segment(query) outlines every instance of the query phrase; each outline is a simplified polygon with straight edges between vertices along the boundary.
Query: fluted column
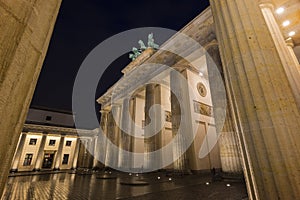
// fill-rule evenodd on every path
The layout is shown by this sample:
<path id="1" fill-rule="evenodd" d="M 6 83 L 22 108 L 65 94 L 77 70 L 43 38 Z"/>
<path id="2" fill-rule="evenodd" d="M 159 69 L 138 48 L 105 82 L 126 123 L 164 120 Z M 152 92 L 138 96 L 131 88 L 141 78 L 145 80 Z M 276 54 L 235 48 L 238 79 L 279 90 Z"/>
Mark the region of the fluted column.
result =
<path id="1" fill-rule="evenodd" d="M 210 86 L 211 95 L 212 99 L 214 116 L 217 130 L 217 134 L 221 134 L 218 141 L 220 152 L 220 157 L 222 169 L 223 172 L 232 173 L 242 173 L 242 168 L 240 163 L 240 159 L 237 139 L 236 136 L 237 133 L 234 131 L 234 127 L 232 124 L 232 118 L 230 112 L 229 106 L 229 102 L 223 87 L 225 83 L 221 60 L 219 50 L 218 44 L 215 39 L 211 44 L 207 50 L 207 64 Z M 222 78 L 221 80 L 220 75 Z"/>
<path id="2" fill-rule="evenodd" d="M 119 167 L 120 169 L 129 170 L 131 167 L 132 160 L 131 155 L 132 138 L 131 134 L 132 134 L 133 123 L 130 110 L 132 108 L 133 100 L 129 97 L 130 98 L 125 98 L 123 101 L 122 107 L 121 128 L 122 126 L 120 141 L 119 139 L 119 144 L 120 148 L 127 152 L 124 152 L 119 154 Z"/>
<path id="3" fill-rule="evenodd" d="M 87 147 L 86 145 L 87 152 L 86 150 L 88 158 L 87 161 L 87 167 L 92 169 L 93 167 L 94 162 L 94 158 L 95 142 L 95 137 L 91 136 L 87 141 Z"/>
<path id="4" fill-rule="evenodd" d="M 16 151 L 14 156 L 12 165 L 11 170 L 11 172 L 16 172 L 18 171 L 18 167 L 20 160 L 21 155 L 23 151 L 24 146 L 27 134 L 26 133 L 22 133 L 20 137 L 19 142 L 17 146 Z"/>
<path id="5" fill-rule="evenodd" d="M 60 138 L 60 142 L 59 144 L 57 153 L 54 167 L 54 170 L 60 170 L 60 166 L 62 162 L 62 153 L 65 140 L 65 136 L 61 136 Z"/>
<path id="6" fill-rule="evenodd" d="M 30 1 L 8 0 L 10 1 L 1 1 L 0 6 L 1 19 L 0 24 L 0 42 L 1 46 L 0 51 L 0 81 L 0 134 L 1 138 L 0 143 L 0 156 L 1 160 L 0 167 L 0 197 L 3 191 L 11 165 L 16 146 L 24 123 L 37 81 L 48 47 L 57 15 L 60 6 L 61 0 L 46 1 L 42 0 Z"/>
<path id="7" fill-rule="evenodd" d="M 294 43 L 292 39 L 293 38 L 290 38 L 286 39 L 286 42 L 288 50 L 292 58 L 292 60 L 297 67 L 297 70 L 300 71 L 300 66 L 298 65 L 300 65 L 298 60 L 293 49 L 294 47 Z"/>
<path id="8" fill-rule="evenodd" d="M 80 138 L 77 138 L 76 143 L 74 154 L 73 160 L 72 169 L 76 169 L 77 167 L 78 158 L 79 154 L 80 140 Z"/>
<path id="9" fill-rule="evenodd" d="M 299 142 L 300 116 L 296 98 L 294 95 L 294 91 L 291 86 L 293 84 L 287 76 L 285 67 L 282 62 L 268 26 L 267 26 L 259 6 L 258 1 L 238 0 L 211 0 L 211 6 L 214 18 L 216 29 L 225 76 L 226 88 L 229 92 L 229 100 L 232 106 L 232 112 L 236 121 L 234 121 L 238 135 L 240 149 L 242 153 L 244 174 L 246 179 L 248 192 L 250 199 L 295 199 L 300 195 L 299 148 Z"/>
<path id="10" fill-rule="evenodd" d="M 107 110 L 103 109 L 99 112 L 101 112 L 100 129 L 100 132 L 107 137 L 108 118 L 109 111 Z M 107 144 L 105 140 L 100 140 L 98 141 L 99 151 L 99 161 L 103 162 L 101 167 L 105 167 L 105 163 L 107 152 Z"/>
<path id="11" fill-rule="evenodd" d="M 100 158 L 101 154 L 103 154 L 104 153 L 102 148 L 104 147 L 102 146 L 105 146 L 103 141 L 100 140 L 100 137 L 96 136 L 95 137 L 95 141 L 94 154 L 93 169 L 97 170 L 103 168 L 104 166 L 103 162 L 102 164 Z"/>
<path id="12" fill-rule="evenodd" d="M 147 84 L 145 90 L 146 90 L 145 99 L 145 130 L 144 134 L 145 138 L 144 141 L 145 149 L 145 153 L 153 152 L 160 149 L 161 145 L 162 135 L 161 136 L 162 131 L 161 129 L 162 119 L 162 115 L 161 111 L 158 106 L 161 106 L 161 86 L 157 84 Z M 161 156 L 163 155 L 150 155 L 145 154 L 144 161 L 144 168 L 149 169 L 158 168 L 155 166 L 160 166 L 161 160 Z M 153 113 L 150 113 L 151 109 Z"/>
<path id="13" fill-rule="evenodd" d="M 45 134 L 43 134 L 39 148 L 36 161 L 35 164 L 35 165 L 34 171 L 38 171 L 41 169 L 42 161 L 43 163 L 44 150 L 46 142 L 47 135 Z"/>
<path id="14" fill-rule="evenodd" d="M 86 167 L 85 165 L 86 155 L 86 147 L 85 142 L 86 144 L 86 139 L 80 138 L 78 142 L 79 142 L 79 150 L 78 157 L 77 168 Z"/>
<path id="15" fill-rule="evenodd" d="M 242 173 L 242 165 L 241 167 L 238 145 L 236 134 L 237 134 L 234 130 L 232 123 L 232 119 L 229 112 L 229 109 L 227 109 L 226 118 L 225 123 L 223 128 L 219 139 L 220 155 L 222 170 L 223 172 L 230 173 L 235 173 L 239 174 Z"/>
<path id="16" fill-rule="evenodd" d="M 188 152 L 186 147 L 188 142 L 193 135 L 192 124 L 191 107 L 189 97 L 189 93 L 188 82 L 185 70 L 181 69 L 175 69 L 178 71 L 171 71 L 170 76 L 171 100 L 172 125 L 172 131 L 173 137 L 177 136 L 179 141 L 175 142 L 174 140 L 173 153 L 173 158 L 177 157 L 177 156 L 181 155 L 173 164 L 175 171 L 179 172 L 183 172 L 191 169 L 195 164 L 191 155 L 188 159 Z"/>
<path id="17" fill-rule="evenodd" d="M 110 140 L 112 144 L 107 144 L 107 148 L 106 165 L 108 166 L 117 167 L 118 165 L 118 157 L 119 159 L 118 153 L 119 153 L 118 149 L 114 148 L 113 149 L 112 143 L 113 144 L 116 146 L 118 146 L 119 145 L 120 129 L 118 126 L 120 123 L 120 117 L 121 105 L 117 104 L 113 104 L 111 107 L 111 111 L 109 114 L 108 119 L 107 136 L 109 140 Z"/>
<path id="18" fill-rule="evenodd" d="M 273 40 L 280 59 L 283 67 L 290 83 L 290 85 L 292 89 L 298 105 L 298 108 L 300 108 L 300 72 L 297 64 L 295 63 L 291 53 L 289 51 L 281 31 L 275 18 L 273 12 L 274 14 L 274 7 L 272 3 L 272 0 L 259 0 L 259 4 L 265 20 L 271 34 Z"/>

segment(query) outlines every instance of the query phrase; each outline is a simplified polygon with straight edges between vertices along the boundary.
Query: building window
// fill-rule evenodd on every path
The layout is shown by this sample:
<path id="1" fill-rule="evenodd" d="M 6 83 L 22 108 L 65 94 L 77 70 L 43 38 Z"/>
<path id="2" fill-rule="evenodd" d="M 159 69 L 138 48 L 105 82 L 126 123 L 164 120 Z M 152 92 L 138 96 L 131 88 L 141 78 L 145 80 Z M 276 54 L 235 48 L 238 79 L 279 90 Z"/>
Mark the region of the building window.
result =
<path id="1" fill-rule="evenodd" d="M 50 116 L 46 116 L 46 121 L 51 121 L 52 119 L 52 117 Z"/>
<path id="2" fill-rule="evenodd" d="M 72 141 L 66 141 L 66 146 L 71 146 Z"/>
<path id="3" fill-rule="evenodd" d="M 55 146 L 55 144 L 56 140 L 50 140 L 49 142 L 49 146 Z"/>
<path id="4" fill-rule="evenodd" d="M 26 154 L 25 157 L 23 164 L 23 166 L 30 166 L 32 161 L 33 154 Z"/>
<path id="5" fill-rule="evenodd" d="M 36 145 L 37 141 L 37 139 L 35 138 L 31 138 L 29 142 L 29 145 Z"/>
<path id="6" fill-rule="evenodd" d="M 62 164 L 66 164 L 67 166 L 69 158 L 69 154 L 64 154 L 63 157 Z"/>

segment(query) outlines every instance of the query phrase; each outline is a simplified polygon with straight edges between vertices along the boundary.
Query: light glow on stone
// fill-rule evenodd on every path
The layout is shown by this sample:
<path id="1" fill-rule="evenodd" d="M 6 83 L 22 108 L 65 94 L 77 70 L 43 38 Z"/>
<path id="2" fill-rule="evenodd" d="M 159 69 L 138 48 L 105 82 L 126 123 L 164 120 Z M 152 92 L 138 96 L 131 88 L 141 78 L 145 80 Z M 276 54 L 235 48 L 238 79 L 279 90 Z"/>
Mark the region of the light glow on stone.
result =
<path id="1" fill-rule="evenodd" d="M 289 25 L 290 25 L 290 21 L 288 20 L 285 21 L 281 24 L 285 27 Z"/>
<path id="2" fill-rule="evenodd" d="M 206 185 L 209 185 L 211 183 L 207 182 L 206 181 Z"/>
<path id="3" fill-rule="evenodd" d="M 160 180 L 160 177 L 157 177 L 158 180 Z"/>
<path id="4" fill-rule="evenodd" d="M 295 35 L 296 34 L 295 31 L 291 31 L 291 33 L 290 31 L 288 35 L 290 36 L 290 37 Z"/>
<path id="5" fill-rule="evenodd" d="M 283 7 L 279 7 L 276 11 L 277 14 L 282 14 L 283 13 L 285 9 Z"/>
<path id="6" fill-rule="evenodd" d="M 229 187 L 232 185 L 228 184 L 225 186 Z"/>
<path id="7" fill-rule="evenodd" d="M 173 178 L 169 178 L 169 181 L 173 180 L 171 179 Z"/>

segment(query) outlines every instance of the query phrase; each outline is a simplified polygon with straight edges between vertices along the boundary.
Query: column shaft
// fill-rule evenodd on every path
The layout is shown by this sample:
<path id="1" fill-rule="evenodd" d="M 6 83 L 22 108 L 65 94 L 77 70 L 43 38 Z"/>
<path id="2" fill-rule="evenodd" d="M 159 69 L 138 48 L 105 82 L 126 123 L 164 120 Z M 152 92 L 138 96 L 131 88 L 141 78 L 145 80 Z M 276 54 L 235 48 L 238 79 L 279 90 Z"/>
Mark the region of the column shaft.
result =
<path id="1" fill-rule="evenodd" d="M 54 170 L 60 170 L 60 166 L 62 162 L 62 153 L 65 140 L 65 136 L 61 136 L 59 145 L 56 157 L 54 168 Z"/>
<path id="2" fill-rule="evenodd" d="M 38 154 L 37 155 L 37 159 L 36 159 L 34 171 L 38 171 L 42 168 L 41 167 L 43 159 L 45 145 L 47 136 L 46 134 L 43 134 L 39 148 Z"/>
<path id="3" fill-rule="evenodd" d="M 101 142 L 99 137 L 97 135 L 94 140 L 95 140 L 94 156 L 93 167 L 93 169 L 97 170 L 102 168 L 105 166 L 99 161 L 101 161 L 100 159 L 100 155 L 104 153 L 103 152 L 101 148 L 102 146 L 102 142 Z"/>
<path id="4" fill-rule="evenodd" d="M 101 132 L 106 138 L 107 136 L 108 118 L 108 111 L 106 110 L 102 110 L 100 111 L 101 113 L 100 130 L 100 134 Z M 101 161 L 103 165 L 102 167 L 105 167 L 105 164 L 107 152 L 107 144 L 105 140 L 100 140 L 98 141 L 99 149 L 99 161 Z"/>
<path id="5" fill-rule="evenodd" d="M 162 135 L 161 136 L 162 130 L 161 126 L 162 122 L 162 112 L 159 106 L 161 106 L 161 89 L 160 85 L 156 84 L 148 84 L 147 86 L 146 84 L 145 107 L 145 134 L 144 132 L 145 137 L 144 141 L 145 149 L 145 153 L 148 153 L 153 152 L 160 149 L 161 145 Z M 144 166 L 146 169 L 150 169 L 157 168 L 156 166 L 160 166 L 161 160 L 162 159 L 160 154 L 154 155 L 145 154 L 144 161 Z"/>
<path id="6" fill-rule="evenodd" d="M 119 144 L 120 148 L 124 150 L 124 152 L 119 154 L 119 168 L 122 169 L 127 170 L 127 171 L 131 168 L 131 164 L 132 160 L 131 156 L 132 136 L 129 134 L 132 133 L 133 123 L 130 110 L 132 106 L 133 102 L 130 98 L 126 98 L 123 100 L 122 109 L 122 115 L 121 120 L 122 118 L 121 127 L 121 136 L 119 142 Z"/>
<path id="7" fill-rule="evenodd" d="M 187 138 L 193 137 L 192 123 L 191 108 L 189 97 L 189 93 L 188 82 L 185 69 L 181 73 L 180 69 L 176 69 L 179 71 L 171 71 L 170 77 L 171 97 L 171 102 L 172 124 L 172 131 L 173 137 L 178 136 L 178 142 L 174 141 L 173 152 L 173 159 L 181 155 L 173 164 L 175 171 L 181 172 L 189 170 L 193 167 L 194 168 L 195 163 L 193 158 L 194 152 L 192 152 L 192 148 L 186 149 L 187 143 L 190 139 Z"/>
<path id="8" fill-rule="evenodd" d="M 78 158 L 79 154 L 80 140 L 80 138 L 77 138 L 76 143 L 74 154 L 73 159 L 72 169 L 76 169 L 77 167 Z"/>
<path id="9" fill-rule="evenodd" d="M 232 110 L 233 115 L 236 120 L 235 125 L 238 135 L 239 143 L 243 159 L 243 167 L 250 199 L 294 199 L 300 196 L 299 147 L 299 145 L 295 142 L 300 140 L 298 132 L 300 128 L 299 111 L 296 98 L 289 79 L 286 74 L 285 67 L 282 63 L 271 33 L 265 21 L 257 1 L 239 0 L 226 0 L 222 1 L 214 0 L 210 0 L 215 22 L 218 41 L 220 45 L 220 51 L 224 68 L 225 79 L 231 105 L 233 105 Z"/>
<path id="10" fill-rule="evenodd" d="M 299 72 L 300 70 L 300 66 L 298 65 L 300 65 L 298 60 L 293 49 L 294 45 L 294 43 L 292 39 L 290 38 L 286 40 L 287 47 L 290 54 L 292 58 L 292 62 L 293 61 L 295 66 L 297 66 L 296 70 L 297 69 Z"/>
<path id="11" fill-rule="evenodd" d="M 2 194 L 7 178 L 17 143 L 22 129 L 38 78 L 48 47 L 57 15 L 60 6 L 61 0 L 47 1 L 42 0 L 30 1 L 23 1 L 11 0 L 9 1 L 1 1 L 0 7 L 1 19 L 0 24 L 1 30 L 0 41 L 1 45 L 0 52 L 0 103 L 0 133 L 1 137 L 0 144 L 1 147 L 0 152 L 1 163 L 0 164 L 0 195 Z"/>
<path id="12" fill-rule="evenodd" d="M 111 111 L 109 115 L 108 119 L 107 136 L 111 143 L 110 142 L 107 146 L 107 150 L 106 165 L 112 167 L 117 167 L 118 165 L 118 161 L 119 155 L 118 157 L 119 152 L 118 149 L 120 133 L 120 129 L 118 126 L 120 123 L 120 116 L 121 106 L 119 105 L 112 105 Z"/>
<path id="13" fill-rule="evenodd" d="M 18 167 L 20 160 L 21 155 L 23 151 L 26 138 L 27 134 L 26 133 L 22 133 L 20 137 L 19 142 L 17 146 L 15 154 L 13 160 L 12 169 L 11 167 L 11 172 L 16 172 L 18 171 Z"/>

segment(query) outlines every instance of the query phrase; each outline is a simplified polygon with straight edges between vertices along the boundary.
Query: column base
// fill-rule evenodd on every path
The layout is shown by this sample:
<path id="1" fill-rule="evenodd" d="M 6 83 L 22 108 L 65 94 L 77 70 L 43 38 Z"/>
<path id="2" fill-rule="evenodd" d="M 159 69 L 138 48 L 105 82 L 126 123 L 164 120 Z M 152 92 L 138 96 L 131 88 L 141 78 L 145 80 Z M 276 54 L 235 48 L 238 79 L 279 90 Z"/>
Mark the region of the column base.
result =
<path id="1" fill-rule="evenodd" d="M 41 171 L 40 168 L 34 168 L 33 171 L 36 172 Z"/>

